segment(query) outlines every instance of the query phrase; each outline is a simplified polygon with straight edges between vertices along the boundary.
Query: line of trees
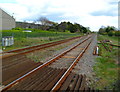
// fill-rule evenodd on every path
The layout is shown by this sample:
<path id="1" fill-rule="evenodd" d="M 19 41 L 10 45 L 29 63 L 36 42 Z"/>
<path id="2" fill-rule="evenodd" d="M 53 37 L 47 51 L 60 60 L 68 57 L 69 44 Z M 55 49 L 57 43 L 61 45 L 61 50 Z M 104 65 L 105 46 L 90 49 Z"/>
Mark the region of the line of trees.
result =
<path id="1" fill-rule="evenodd" d="M 58 31 L 62 32 L 69 31 L 72 33 L 79 32 L 83 33 L 87 33 L 91 32 L 89 28 L 90 27 L 85 27 L 77 23 L 74 23 L 74 24 L 70 22 L 61 22 L 60 24 L 53 22 L 49 20 L 45 17 L 41 17 L 36 21 L 39 22 L 40 22 L 42 26 L 42 30 L 55 31 L 57 32 Z"/>
<path id="2" fill-rule="evenodd" d="M 114 36 L 120 36 L 120 31 L 118 30 L 113 26 L 109 26 L 105 27 L 102 27 L 100 28 L 98 33 L 103 35 Z"/>

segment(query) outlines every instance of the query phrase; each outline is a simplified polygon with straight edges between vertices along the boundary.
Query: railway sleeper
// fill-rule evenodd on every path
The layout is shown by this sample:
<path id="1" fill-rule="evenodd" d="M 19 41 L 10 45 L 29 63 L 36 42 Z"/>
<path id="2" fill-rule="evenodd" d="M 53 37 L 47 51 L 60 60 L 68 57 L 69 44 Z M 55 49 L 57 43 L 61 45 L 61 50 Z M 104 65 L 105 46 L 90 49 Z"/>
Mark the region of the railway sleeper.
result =
<path id="1" fill-rule="evenodd" d="M 41 83 L 50 75 L 51 75 L 54 70 L 53 69 L 49 69 L 49 67 L 47 71 L 43 70 L 45 73 L 41 74 L 40 70 L 37 74 L 38 75 L 40 76 L 34 76 L 36 77 L 29 76 L 33 78 L 31 81 L 29 78 L 29 80 L 25 82 L 30 82 L 28 84 L 24 85 L 25 84 L 21 85 L 21 88 L 24 90 L 32 90 L 37 86 L 41 84 L 39 83 Z M 20 87 L 16 88 L 19 89 L 19 88 Z"/>
<path id="2" fill-rule="evenodd" d="M 43 90 L 43 88 L 47 86 L 52 80 L 52 83 L 54 79 L 60 72 L 60 75 L 62 70 L 53 69 L 53 70 L 50 75 L 49 75 L 44 79 L 42 81 L 38 86 L 33 89 L 34 90 Z"/>
<path id="3" fill-rule="evenodd" d="M 61 73 L 57 73 L 56 78 L 54 75 L 53 81 L 49 81 L 49 84 L 44 88 L 42 89 L 45 90 L 51 90 L 52 88 L 61 77 L 65 71 L 63 68 L 60 72 Z"/>
<path id="4" fill-rule="evenodd" d="M 70 73 L 70 74 L 62 85 L 58 91 L 58 92 L 65 91 L 69 92 L 70 90 L 70 92 L 73 91 L 73 92 L 80 91 L 91 90 L 87 87 L 86 87 L 85 83 L 86 85 L 86 76 L 84 75 L 79 75 L 72 73 Z"/>
<path id="5" fill-rule="evenodd" d="M 36 73 L 31 75 L 31 76 L 26 79 L 26 83 L 24 85 L 24 83 L 21 85 L 23 90 L 27 89 L 28 88 L 32 86 L 30 85 L 34 85 L 37 81 L 40 81 L 40 78 L 44 78 L 45 74 L 51 71 L 53 69 L 50 69 L 46 67 L 46 68 L 41 69 L 40 71 Z M 29 78 L 29 79 L 28 80 L 28 78 Z M 23 85 L 23 86 L 22 87 L 22 85 Z"/>

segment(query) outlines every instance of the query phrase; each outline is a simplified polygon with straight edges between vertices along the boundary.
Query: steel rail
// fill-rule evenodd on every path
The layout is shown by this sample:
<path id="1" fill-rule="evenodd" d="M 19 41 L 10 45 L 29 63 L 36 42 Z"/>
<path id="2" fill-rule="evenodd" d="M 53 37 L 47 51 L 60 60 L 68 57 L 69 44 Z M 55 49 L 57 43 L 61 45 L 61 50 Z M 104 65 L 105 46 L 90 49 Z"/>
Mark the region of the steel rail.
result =
<path id="1" fill-rule="evenodd" d="M 37 47 L 44 46 L 50 44 L 52 44 L 58 42 L 64 42 L 74 39 L 80 38 L 82 36 L 77 36 L 79 37 L 75 37 L 63 40 L 52 42 L 47 43 L 38 45 L 28 47 L 19 49 L 16 49 L 4 52 L 2 53 L 10 53 L 17 52 L 29 49 Z"/>
<path id="2" fill-rule="evenodd" d="M 52 63 L 56 60 L 63 56 L 65 54 L 70 51 L 84 42 L 91 38 L 91 36 L 90 36 L 81 42 L 70 48 L 56 56 L 45 63 L 44 63 L 41 65 L 35 68 L 31 71 L 27 73 L 19 78 L 10 83 L 3 88 L 2 91 L 3 92 L 16 84 L 31 74 L 40 69 L 51 64 Z"/>
<path id="3" fill-rule="evenodd" d="M 88 44 L 82 51 L 83 52 L 80 52 L 76 59 L 74 61 L 71 65 L 63 75 L 55 85 L 52 89 L 51 92 L 57 91 L 61 86 L 62 84 L 66 79 L 75 66 L 78 62 L 81 57 L 82 57 L 84 53 L 87 49 L 91 43 L 93 41 L 91 40 Z"/>
<path id="4" fill-rule="evenodd" d="M 26 48 L 18 49 L 6 52 L 3 53 L 8 53 L 19 52 L 17 53 L 16 53 L 8 55 L 7 54 L 3 55 L 2 54 L 2 58 L 4 58 L 17 55 L 26 54 L 32 52 L 36 50 L 38 50 L 46 48 L 57 45 L 67 42 L 71 40 L 80 38 L 81 36 L 77 37 L 75 37 L 64 40 L 62 40 L 54 42 L 44 44 L 33 46 Z M 23 50 L 24 52 L 22 52 Z M 27 51 L 25 51 L 25 50 L 26 50 Z"/>

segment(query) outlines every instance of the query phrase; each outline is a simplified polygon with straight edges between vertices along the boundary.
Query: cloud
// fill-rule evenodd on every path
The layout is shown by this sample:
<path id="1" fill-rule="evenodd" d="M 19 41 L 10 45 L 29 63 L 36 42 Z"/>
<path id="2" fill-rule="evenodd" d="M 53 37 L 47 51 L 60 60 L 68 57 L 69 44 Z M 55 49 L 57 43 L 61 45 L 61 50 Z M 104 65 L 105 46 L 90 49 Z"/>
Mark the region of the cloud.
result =
<path id="1" fill-rule="evenodd" d="M 113 5 L 117 5 L 119 3 L 117 2 L 109 2 L 109 4 Z"/>
<path id="2" fill-rule="evenodd" d="M 89 26 L 91 28 L 92 28 L 93 31 L 98 31 L 96 29 L 100 28 L 102 25 L 106 26 L 110 25 L 108 26 L 113 26 L 113 24 L 116 28 L 117 27 L 117 23 L 115 22 L 119 19 L 118 18 L 117 16 L 112 17 L 114 16 L 93 16 L 89 15 L 81 18 L 84 18 L 81 20 L 82 24 L 82 25 Z"/>
<path id="3" fill-rule="evenodd" d="M 112 10 L 113 11 L 100 11 L 92 12 L 91 15 L 96 16 L 118 16 L 118 15 L 117 11 L 118 13 L 117 9 L 116 11 Z"/>
<path id="4" fill-rule="evenodd" d="M 7 3 L 5 2 L 10 3 L 16 3 L 16 1 L 14 0 L 1 0 L 0 3 Z"/>
<path id="5" fill-rule="evenodd" d="M 113 0 L 14 0 L 10 3 L 11 2 L 6 2 L 6 4 L 4 0 L 1 0 L 0 2 L 3 1 L 4 1 L 4 3 L 0 3 L 0 6 L 5 10 L 12 15 L 13 12 L 16 19 L 18 21 L 22 20 L 22 21 L 26 20 L 27 21 L 33 21 L 40 17 L 40 16 L 44 16 L 48 18 L 53 21 L 58 22 L 65 21 L 69 21 L 73 23 L 76 22 L 82 24 L 83 26 L 87 26 L 91 27 L 91 30 L 97 30 L 103 25 L 111 25 L 117 27 L 117 8 L 118 8 L 117 4 L 118 0 L 114 0 L 114 3 Z"/>
<path id="6" fill-rule="evenodd" d="M 7 3 L 5 4 L 0 4 L 1 8 L 7 12 L 9 14 L 14 16 L 16 20 L 21 20 L 25 18 L 23 17 L 28 17 L 29 15 L 29 13 L 27 7 L 19 5 L 20 4 L 11 4 Z M 13 15 L 13 13 L 14 13 L 14 14 Z"/>

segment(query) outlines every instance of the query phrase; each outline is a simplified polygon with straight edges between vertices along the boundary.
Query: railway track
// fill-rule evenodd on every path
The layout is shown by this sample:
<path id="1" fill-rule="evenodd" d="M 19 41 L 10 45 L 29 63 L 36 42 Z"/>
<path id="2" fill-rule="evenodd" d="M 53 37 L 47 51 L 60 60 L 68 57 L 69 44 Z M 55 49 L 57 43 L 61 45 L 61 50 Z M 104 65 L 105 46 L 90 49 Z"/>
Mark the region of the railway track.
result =
<path id="1" fill-rule="evenodd" d="M 5 85 L 9 83 L 23 75 L 28 72 L 40 65 L 43 63 L 39 62 L 37 63 L 35 62 L 29 58 L 28 59 L 27 54 L 18 54 L 16 55 L 11 56 L 4 58 L 2 58 L 2 66 L 1 64 L 2 68 L 2 83 Z M 72 39 L 74 38 L 70 38 L 74 41 L 75 41 L 75 42 L 79 40 L 79 38 L 82 39 L 86 37 L 84 36 L 82 37 L 75 37 L 74 36 L 75 40 Z M 63 44 L 67 43 L 70 41 L 64 43 L 63 41 Z M 46 47 L 46 49 L 50 49 L 48 48 Z M 57 45 L 59 46 L 60 45 L 56 44 Z M 50 47 L 55 47 L 53 46 L 52 46 Z M 43 50 L 42 47 L 41 49 Z M 62 44 L 61 42 L 60 44 Z"/>
<path id="2" fill-rule="evenodd" d="M 52 91 L 56 90 L 60 90 L 64 89 L 69 90 L 75 90 L 79 89 L 80 90 L 84 90 L 86 88 L 85 85 L 85 75 L 77 75 L 73 73 L 72 74 L 72 70 L 82 56 L 83 55 L 90 44 L 93 38 L 92 37 L 88 37 L 82 41 L 69 49 L 58 55 L 47 62 L 39 66 L 26 74 L 22 76 L 16 80 L 5 86 L 2 91 L 11 90 L 52 90 Z M 73 61 L 70 63 L 65 67 L 60 68 L 56 67 L 52 67 L 55 65 L 57 66 L 56 62 L 59 62 L 59 65 L 61 62 L 65 62 L 65 63 L 69 62 L 69 60 Z M 70 58 L 65 61 L 63 61 L 62 58 L 65 60 L 66 56 L 68 59 L 68 57 Z M 71 59 L 71 55 L 75 55 L 72 57 Z M 68 86 L 63 86 L 63 85 L 67 85 Z M 77 51 L 75 50 L 79 50 L 80 51 Z M 74 54 L 70 54 L 73 53 L 75 53 Z M 70 56 L 68 56 L 69 54 Z M 75 52 L 76 51 L 76 54 Z"/>
<path id="3" fill-rule="evenodd" d="M 80 38 L 81 36 L 77 37 L 75 37 L 64 40 L 56 41 L 57 42 L 52 42 L 44 44 L 33 46 L 20 49 L 17 49 L 9 51 L 3 52 L 1 57 L 0 58 L 6 58 L 12 56 L 22 55 L 25 54 L 38 50 L 50 47 L 64 43 L 72 40 Z"/>

